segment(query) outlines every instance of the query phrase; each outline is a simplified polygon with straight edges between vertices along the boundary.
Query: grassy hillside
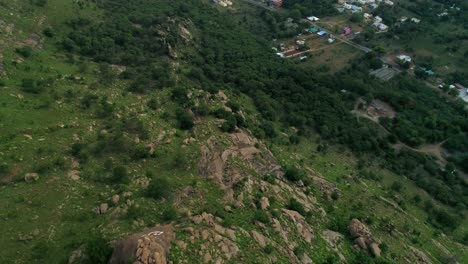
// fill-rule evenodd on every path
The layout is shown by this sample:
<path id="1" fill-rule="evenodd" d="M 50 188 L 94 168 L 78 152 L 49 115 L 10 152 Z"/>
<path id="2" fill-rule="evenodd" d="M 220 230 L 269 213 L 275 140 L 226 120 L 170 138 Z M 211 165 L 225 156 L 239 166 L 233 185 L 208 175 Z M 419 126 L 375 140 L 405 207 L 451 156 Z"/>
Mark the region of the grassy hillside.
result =
<path id="1" fill-rule="evenodd" d="M 421 258 L 434 263 L 466 262 L 467 258 L 466 184 L 461 165 L 450 171 L 439 168 L 434 157 L 414 151 L 410 147 L 452 138 L 456 142 L 467 128 L 466 113 L 463 106 L 444 101 L 435 93 L 421 94 L 425 86 L 407 76 L 386 85 L 367 77 L 368 58 L 358 58 L 350 65 L 335 73 L 279 59 L 271 50 L 267 17 L 286 18 L 289 13 L 268 13 L 234 1 L 234 10 L 221 8 L 208 1 L 87 1 L 33 0 L 0 2 L 0 62 L 6 72 L 0 76 L 0 199 L 3 205 L 0 211 L 0 263 L 108 263 L 117 240 L 156 226 L 169 223 L 176 233 L 167 257 L 175 263 L 311 263 L 409 263 Z M 371 102 L 375 97 L 386 101 L 395 108 L 399 119 L 382 121 L 379 125 L 351 113 L 357 97 Z M 358 219 L 373 232 L 367 239 L 379 240 L 380 257 L 374 257 L 370 250 L 357 250 L 355 239 L 348 229 L 352 219 Z M 407 145 L 407 152 L 392 148 L 396 141 Z M 340 238 L 332 243 L 327 234 L 332 231 Z M 452 146 L 447 150 L 465 152 Z M 423 115 L 430 108 L 430 119 Z"/>

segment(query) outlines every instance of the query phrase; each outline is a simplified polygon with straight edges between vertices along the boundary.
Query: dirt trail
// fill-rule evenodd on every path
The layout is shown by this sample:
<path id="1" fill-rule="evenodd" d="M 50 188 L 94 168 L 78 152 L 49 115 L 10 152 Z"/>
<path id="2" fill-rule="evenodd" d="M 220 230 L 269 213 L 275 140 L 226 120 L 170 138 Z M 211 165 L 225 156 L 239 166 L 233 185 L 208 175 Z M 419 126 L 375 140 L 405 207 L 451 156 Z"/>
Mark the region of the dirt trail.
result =
<path id="1" fill-rule="evenodd" d="M 359 110 L 358 105 L 363 101 L 360 99 L 358 99 L 353 110 L 351 112 L 360 117 L 366 118 L 370 120 L 376 124 L 387 134 L 392 134 L 386 128 L 379 123 L 379 118 L 382 116 L 386 116 L 390 118 L 395 118 L 396 114 L 391 107 L 382 101 L 376 100 L 370 103 L 366 110 Z M 444 154 L 443 145 L 446 140 L 442 141 L 443 142 L 432 144 L 425 144 L 420 146 L 416 148 L 410 146 L 400 141 L 399 141 L 391 146 L 396 150 L 400 150 L 406 148 L 418 152 L 430 155 L 437 158 L 437 162 L 442 168 L 448 163 L 446 159 Z M 378 111 L 376 110 L 381 110 L 382 108 L 385 112 Z"/>

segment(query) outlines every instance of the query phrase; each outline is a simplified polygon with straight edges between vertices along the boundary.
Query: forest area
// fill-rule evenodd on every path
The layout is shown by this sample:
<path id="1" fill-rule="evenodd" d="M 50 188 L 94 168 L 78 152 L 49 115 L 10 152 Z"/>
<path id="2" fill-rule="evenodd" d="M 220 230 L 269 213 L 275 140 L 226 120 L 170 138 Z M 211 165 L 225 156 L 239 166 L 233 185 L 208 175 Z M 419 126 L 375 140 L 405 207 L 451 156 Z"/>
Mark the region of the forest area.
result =
<path id="1" fill-rule="evenodd" d="M 267 43 L 244 29 L 242 24 L 198 1 L 172 2 L 163 8 L 141 1 L 100 1 L 98 6 L 105 11 L 102 22 L 80 19 L 69 21 L 70 32 L 67 37 L 58 40 L 59 45 L 67 51 L 90 57 L 103 65 L 110 64 L 124 65 L 128 67 L 121 77 L 129 80 L 128 91 L 143 94 L 154 89 L 171 88 L 177 90 L 187 89 L 183 82 L 174 83 L 168 64 L 173 48 L 182 51 L 177 56 L 189 66 L 184 70 L 186 79 L 199 83 L 204 90 L 215 91 L 222 86 L 251 97 L 263 118 L 259 126 L 237 116 L 229 118 L 232 127 L 236 125 L 249 127 L 257 137 L 274 140 L 278 133 L 275 129 L 274 123 L 296 127 L 303 137 L 315 131 L 330 144 L 342 144 L 365 159 L 370 156 L 378 157 L 375 161 L 398 174 L 407 176 L 439 201 L 457 209 L 452 212 L 437 209 L 430 206 L 426 209 L 439 215 L 434 223 L 452 231 L 463 219 L 463 212 L 468 205 L 468 183 L 459 172 L 468 173 L 467 137 L 468 125 L 468 113 L 464 104 L 445 101 L 437 92 L 427 88 L 424 83 L 407 76 L 401 76 L 387 83 L 382 83 L 366 74 L 376 54 L 366 54 L 345 70 L 335 74 L 299 68 L 295 64 L 281 59 L 268 52 Z M 382 125 L 392 134 L 388 135 L 380 133 L 379 129 L 365 121 L 355 117 L 350 111 L 359 96 L 369 101 L 379 99 L 386 101 L 399 112 L 397 118 L 383 121 Z M 432 157 L 409 150 L 396 151 L 390 146 L 399 140 L 413 147 L 445 141 L 445 147 L 453 153 L 449 164 L 440 170 Z M 193 21 L 193 27 L 199 29 L 194 47 L 184 47 L 184 38 L 175 34 L 174 21 Z M 285 7 L 294 6 L 302 1 L 285 1 Z M 180 108 L 192 108 L 195 112 L 200 110 L 181 102 Z"/>

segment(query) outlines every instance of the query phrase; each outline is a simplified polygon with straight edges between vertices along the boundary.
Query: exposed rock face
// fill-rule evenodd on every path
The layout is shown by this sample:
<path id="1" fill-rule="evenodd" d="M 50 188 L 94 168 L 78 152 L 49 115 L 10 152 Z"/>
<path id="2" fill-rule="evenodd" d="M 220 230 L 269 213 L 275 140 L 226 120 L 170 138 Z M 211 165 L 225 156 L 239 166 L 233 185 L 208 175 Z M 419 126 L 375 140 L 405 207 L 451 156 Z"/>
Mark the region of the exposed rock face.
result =
<path id="1" fill-rule="evenodd" d="M 39 180 L 39 174 L 37 173 L 26 173 L 24 177 L 25 182 L 31 182 Z"/>
<path id="2" fill-rule="evenodd" d="M 114 251 L 109 264 L 125 264 L 130 262 L 136 264 L 146 264 L 150 263 L 163 264 L 169 263 L 167 259 L 170 247 L 170 243 L 174 238 L 173 227 L 170 225 L 156 227 L 141 233 L 135 234 L 118 242 L 115 246 Z"/>
<path id="3" fill-rule="evenodd" d="M 380 241 L 373 236 L 369 228 L 357 219 L 353 219 L 348 227 L 348 230 L 353 238 L 357 238 L 355 240 L 356 245 L 361 249 L 365 251 L 369 251 L 373 255 L 376 257 L 380 257 L 381 251 L 379 247 Z"/>
<path id="4" fill-rule="evenodd" d="M 202 147 L 202 156 L 198 168 L 200 176 L 212 179 L 220 185 L 226 192 L 226 200 L 233 201 L 232 192 L 229 191 L 235 183 L 246 177 L 245 171 L 238 168 L 230 163 L 230 159 L 234 158 L 242 160 L 246 165 L 254 170 L 261 175 L 265 175 L 269 174 L 279 176 L 283 175 L 281 168 L 276 160 L 268 150 L 259 148 L 259 142 L 245 131 L 241 130 L 237 132 L 230 134 L 230 142 L 233 144 L 229 147 L 222 146 L 219 139 L 212 137 L 207 141 L 206 145 Z"/>

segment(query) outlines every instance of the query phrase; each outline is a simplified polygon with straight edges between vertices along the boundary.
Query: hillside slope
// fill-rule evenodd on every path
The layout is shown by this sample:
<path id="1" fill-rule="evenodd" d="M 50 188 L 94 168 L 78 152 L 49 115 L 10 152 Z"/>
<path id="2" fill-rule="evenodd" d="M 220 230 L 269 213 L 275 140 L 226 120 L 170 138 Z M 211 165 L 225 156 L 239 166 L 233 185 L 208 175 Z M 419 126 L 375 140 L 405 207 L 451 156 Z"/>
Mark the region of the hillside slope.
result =
<path id="1" fill-rule="evenodd" d="M 322 84 L 332 82 L 333 76 L 309 75 L 297 69 L 298 76 L 290 77 L 295 65 L 278 59 L 261 39 L 254 36 L 235 14 L 223 21 L 230 13 L 206 1 L 102 1 L 33 0 L 0 2 L 0 34 L 0 141 L 0 227 L 0 263 L 167 263 L 463 263 L 468 261 L 468 247 L 462 243 L 468 227 L 465 207 L 466 187 L 456 177 L 445 179 L 436 167 L 434 179 L 439 190 L 455 190 L 445 199 L 436 198 L 409 175 L 410 161 L 399 175 L 381 153 L 388 150 L 386 134 L 366 118 L 360 119 L 351 114 L 355 100 Z M 455 107 L 447 110 L 454 115 L 454 130 L 440 132 L 446 136 L 459 135 L 463 117 Z M 413 169 L 423 176 L 435 161 L 429 156 L 416 157 L 428 166 Z M 304 108 L 299 103 L 305 98 L 317 98 Z M 405 156 L 391 152 L 395 160 Z M 243 3 L 235 1 L 236 8 L 243 8 Z M 303 92 L 304 98 L 297 96 L 296 91 Z"/>

